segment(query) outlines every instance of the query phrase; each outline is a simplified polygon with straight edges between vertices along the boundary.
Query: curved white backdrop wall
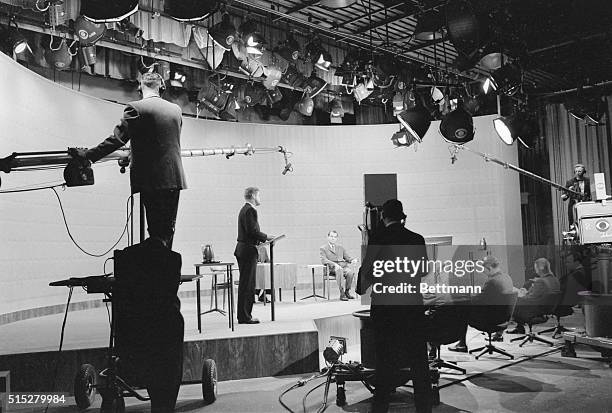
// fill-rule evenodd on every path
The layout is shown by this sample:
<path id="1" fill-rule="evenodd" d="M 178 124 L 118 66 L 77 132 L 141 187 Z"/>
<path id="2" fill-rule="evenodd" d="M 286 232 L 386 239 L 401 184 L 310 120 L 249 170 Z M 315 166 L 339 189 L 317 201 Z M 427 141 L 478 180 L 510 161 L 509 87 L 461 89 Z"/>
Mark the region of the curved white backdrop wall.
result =
<path id="1" fill-rule="evenodd" d="M 452 234 L 455 244 L 476 244 L 485 236 L 489 244 L 522 244 L 518 174 L 484 162 L 472 154 L 460 153 L 458 162 L 451 166 L 448 146 L 438 134 L 438 122 L 434 122 L 418 150 L 393 148 L 390 138 L 398 125 L 316 127 L 229 123 L 185 118 L 182 139 L 182 148 L 202 148 L 252 145 L 256 148 L 283 146 L 293 152 L 294 173 L 280 175 L 284 165 L 281 154 L 257 154 L 251 156 L 183 158 L 189 186 L 181 195 L 174 249 L 183 255 L 183 273 L 194 273 L 192 264 L 200 260 L 200 244 L 212 243 L 217 258 L 231 261 L 235 243 L 237 213 L 243 203 L 243 189 L 249 185 L 261 188 L 260 222 L 263 232 L 288 235 L 275 249 L 275 261 L 303 264 L 318 262 L 318 247 L 325 242 L 327 230 L 336 229 L 348 250 L 358 257 L 361 238 L 356 226 L 362 223 L 363 205 L 363 175 L 370 173 L 396 173 L 398 177 L 398 197 L 403 201 L 408 218 L 408 227 L 425 235 Z M 102 274 L 105 257 L 98 258 L 86 256 L 69 240 L 55 194 L 48 190 L 0 195 L 0 314 L 64 302 L 66 291 L 48 286 L 49 281 L 75 276 Z M 0 158 L 13 152 L 61 150 L 71 146 L 92 147 L 108 135 L 121 115 L 124 106 L 87 96 L 48 81 L 0 54 L 1 91 L 0 102 Z M 58 189 L 70 230 L 78 243 L 87 251 L 99 253 L 111 247 L 121 232 L 126 219 L 126 202 L 129 195 L 128 173 L 121 175 L 115 161 L 94 165 L 95 186 Z M 503 145 L 492 130 L 492 116 L 475 118 L 476 138 L 469 146 L 517 164 L 516 148 Z M 62 182 L 62 169 L 48 171 L 15 172 L 1 175 L 3 190 Z M 126 247 L 125 237 L 118 247 Z"/>

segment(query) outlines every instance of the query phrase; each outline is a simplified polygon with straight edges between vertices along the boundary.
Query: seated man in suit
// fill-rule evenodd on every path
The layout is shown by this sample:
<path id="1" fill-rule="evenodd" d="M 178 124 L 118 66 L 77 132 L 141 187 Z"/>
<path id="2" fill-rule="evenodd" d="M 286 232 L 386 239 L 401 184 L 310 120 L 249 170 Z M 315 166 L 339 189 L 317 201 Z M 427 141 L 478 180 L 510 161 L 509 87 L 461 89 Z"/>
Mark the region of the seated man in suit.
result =
<path id="1" fill-rule="evenodd" d="M 471 302 L 471 306 L 474 312 L 478 312 L 484 310 L 483 306 L 492 305 L 496 305 L 496 298 L 501 294 L 511 294 L 514 290 L 512 279 L 508 274 L 502 272 L 498 258 L 491 256 L 486 256 L 483 260 L 483 266 L 488 277 L 483 286 L 480 294 L 472 298 Z M 465 335 L 467 334 L 467 323 L 465 327 L 465 332 L 462 339 L 453 347 L 449 347 L 449 350 L 457 352 L 468 352 Z M 501 341 L 501 332 L 497 332 L 493 338 L 494 341 Z"/>
<path id="2" fill-rule="evenodd" d="M 354 263 L 358 260 L 351 257 L 342 246 L 337 244 L 338 234 L 335 230 L 330 230 L 327 236 L 328 243 L 320 247 L 320 252 L 321 264 L 326 265 L 330 275 L 335 274 L 340 293 L 340 300 L 345 301 L 356 298 L 349 292 L 354 278 L 354 274 L 352 270 L 349 266 L 350 263 Z M 343 287 L 343 280 L 346 280 L 344 289 Z"/>
<path id="3" fill-rule="evenodd" d="M 515 329 L 508 331 L 508 334 L 525 334 L 525 330 L 524 325 L 532 311 L 525 311 L 529 305 L 538 305 L 546 295 L 560 292 L 560 283 L 556 276 L 552 273 L 549 261 L 545 258 L 538 258 L 534 263 L 534 269 L 537 276 L 533 281 L 529 289 L 523 288 L 519 289 L 519 296 L 513 317 L 517 325 Z"/>

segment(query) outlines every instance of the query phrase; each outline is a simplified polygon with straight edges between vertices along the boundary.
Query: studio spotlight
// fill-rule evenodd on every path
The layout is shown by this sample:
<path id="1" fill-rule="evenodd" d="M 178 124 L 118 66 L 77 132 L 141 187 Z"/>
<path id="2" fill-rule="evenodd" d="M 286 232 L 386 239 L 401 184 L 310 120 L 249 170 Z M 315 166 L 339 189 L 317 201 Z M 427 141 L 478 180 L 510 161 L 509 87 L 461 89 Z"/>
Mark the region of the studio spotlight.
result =
<path id="1" fill-rule="evenodd" d="M 283 59 L 288 63 L 296 62 L 299 57 L 300 46 L 291 33 L 290 33 L 285 41 L 279 44 L 279 45 L 274 51 Z"/>
<path id="2" fill-rule="evenodd" d="M 68 46 L 65 38 L 60 39 L 59 46 L 55 47 L 53 45 L 54 37 L 51 37 L 49 49 L 45 51 L 45 59 L 47 63 L 57 70 L 64 70 L 69 69 L 73 58 L 79 51 L 72 53 L 70 49 L 76 42 L 76 40 L 71 43 L 70 47 Z"/>
<path id="3" fill-rule="evenodd" d="M 603 124 L 602 119 L 607 110 L 607 106 L 605 100 L 596 97 L 578 96 L 571 96 L 565 99 L 564 105 L 569 115 L 570 115 L 576 119 L 585 121 L 589 125 L 595 125 L 595 126 Z"/>
<path id="4" fill-rule="evenodd" d="M 472 116 L 459 104 L 458 107 L 450 112 L 442 118 L 440 125 L 440 132 L 445 140 L 448 142 L 462 145 L 472 140 L 474 136 L 474 129 Z"/>
<path id="5" fill-rule="evenodd" d="M 353 94 L 358 103 L 367 98 L 372 92 L 372 90 L 368 90 L 364 84 L 363 83 L 359 83 L 353 90 Z"/>
<path id="6" fill-rule="evenodd" d="M 343 354 L 346 354 L 346 339 L 341 337 L 335 337 L 331 336 L 328 344 L 323 353 L 324 358 L 327 363 L 333 364 L 337 362 Z"/>
<path id="7" fill-rule="evenodd" d="M 103 23 L 94 23 L 86 19 L 82 16 L 78 16 L 75 22 L 74 28 L 77 35 L 80 43 L 82 47 L 93 45 L 103 37 L 106 31 L 106 25 Z"/>
<path id="8" fill-rule="evenodd" d="M 264 102 L 266 97 L 266 91 L 260 83 L 256 83 L 246 82 L 240 89 L 238 94 L 242 99 L 243 105 L 247 107 L 251 107 Z"/>
<path id="9" fill-rule="evenodd" d="M 305 78 L 304 82 L 302 86 L 306 94 L 313 98 L 323 91 L 327 85 L 327 82 L 313 74 L 309 78 Z"/>
<path id="10" fill-rule="evenodd" d="M 230 19 L 230 15 L 226 13 L 222 16 L 221 21 L 217 23 L 210 29 L 209 33 L 213 40 L 219 45 L 226 51 L 230 50 L 231 46 L 234 42 L 236 37 L 236 30 L 233 24 Z"/>
<path id="11" fill-rule="evenodd" d="M 203 20 L 216 10 L 219 4 L 217 1 L 209 0 L 165 0 L 164 3 L 166 13 L 176 20 L 184 22 L 193 22 Z"/>
<path id="12" fill-rule="evenodd" d="M 10 27 L 8 31 L 7 42 L 8 47 L 13 53 L 18 54 L 23 53 L 28 47 L 27 39 L 25 37 L 18 29 L 17 27 Z"/>
<path id="13" fill-rule="evenodd" d="M 54 27 L 66 24 L 67 17 L 65 3 L 64 1 L 54 1 L 49 4 L 48 15 L 49 20 L 49 24 Z"/>
<path id="14" fill-rule="evenodd" d="M 485 80 L 483 84 L 483 90 L 486 94 L 492 91 L 510 96 L 515 94 L 520 89 L 522 81 L 522 75 L 520 67 L 513 63 L 505 64 L 505 65 L 491 73 Z"/>
<path id="15" fill-rule="evenodd" d="M 335 9 L 345 8 L 350 6 L 354 4 L 358 0 L 321 0 L 319 4 L 324 7 Z"/>
<path id="16" fill-rule="evenodd" d="M 81 0 L 81 6 L 80 11 L 83 16 L 94 23 L 107 23 L 118 22 L 130 16 L 138 11 L 138 0 Z"/>
<path id="17" fill-rule="evenodd" d="M 265 88 L 269 90 L 275 89 L 279 82 L 282 76 L 282 72 L 278 67 L 274 66 L 264 67 L 264 73 L 266 77 L 265 78 L 262 83 Z"/>
<path id="18" fill-rule="evenodd" d="M 293 87 L 298 87 L 304 82 L 305 78 L 303 74 L 297 69 L 295 65 L 288 65 L 281 77 L 282 82 Z"/>
<path id="19" fill-rule="evenodd" d="M 422 14 L 419 18 L 414 32 L 414 39 L 425 41 L 429 41 L 442 38 L 444 34 L 442 18 L 438 11 L 432 10 Z"/>
<path id="20" fill-rule="evenodd" d="M 186 81 L 187 77 L 184 72 L 183 72 L 179 70 L 172 70 L 170 74 L 170 85 L 175 87 L 182 88 L 183 88 Z"/>
<path id="21" fill-rule="evenodd" d="M 467 0 L 451 0 L 445 5 L 446 22 L 446 26 L 450 40 L 456 49 L 462 54 L 469 57 L 474 51 L 478 49 L 481 44 L 482 38 L 482 30 L 477 16 L 473 9 L 472 4 Z"/>
<path id="22" fill-rule="evenodd" d="M 96 46 L 94 45 L 90 45 L 86 46 L 82 46 L 81 49 L 81 60 L 83 65 L 88 66 L 94 65 L 96 62 Z"/>
<path id="23" fill-rule="evenodd" d="M 267 103 L 271 106 L 272 106 L 279 102 L 283 100 L 283 95 L 281 91 L 278 87 L 276 87 L 270 90 L 266 90 Z"/>
<path id="24" fill-rule="evenodd" d="M 340 124 L 342 123 L 342 119 L 344 116 L 344 109 L 342 105 L 342 103 L 338 98 L 334 98 L 330 103 L 330 122 L 333 124 Z"/>
<path id="25" fill-rule="evenodd" d="M 302 98 L 298 104 L 297 107 L 298 112 L 305 116 L 311 116 L 313 112 L 314 108 L 314 102 L 312 98 L 307 94 L 304 94 Z"/>
<path id="26" fill-rule="evenodd" d="M 240 27 L 239 30 L 241 34 L 247 54 L 259 55 L 263 55 L 263 47 L 266 42 L 262 35 L 258 31 L 256 22 L 252 20 L 245 20 Z"/>
<path id="27" fill-rule="evenodd" d="M 514 144 L 514 141 L 519 140 L 524 146 L 529 147 L 533 145 L 533 141 L 539 137 L 539 127 L 536 119 L 531 116 L 528 113 L 520 111 L 510 116 L 496 118 L 493 122 L 495 130 L 502 141 L 508 145 Z"/>
<path id="28" fill-rule="evenodd" d="M 332 63 L 332 59 L 331 54 L 327 51 L 323 50 L 319 56 L 318 60 L 314 63 L 315 67 L 316 67 L 324 71 L 328 71 Z"/>
<path id="29" fill-rule="evenodd" d="M 392 101 L 393 109 L 393 115 L 396 116 L 404 110 L 405 110 L 404 97 L 398 90 L 394 96 Z"/>
<path id="30" fill-rule="evenodd" d="M 508 57 L 501 52 L 497 51 L 498 52 L 491 52 L 486 54 L 480 59 L 479 64 L 489 70 L 496 70 L 502 67 L 503 62 L 508 61 Z"/>
<path id="31" fill-rule="evenodd" d="M 222 113 L 228 105 L 231 95 L 224 92 L 216 82 L 206 79 L 198 94 L 197 100 L 209 111 L 222 118 Z"/>
<path id="32" fill-rule="evenodd" d="M 431 124 L 431 115 L 423 105 L 417 104 L 416 106 L 401 112 L 396 117 L 402 126 L 408 133 L 413 138 L 420 143 L 425 135 Z"/>
<path id="33" fill-rule="evenodd" d="M 400 131 L 394 133 L 391 139 L 392 142 L 395 147 L 408 147 L 417 141 L 413 136 L 409 134 L 407 130 L 401 127 Z"/>
<path id="34" fill-rule="evenodd" d="M 315 36 L 310 43 L 306 44 L 306 56 L 313 62 L 314 66 L 324 71 L 328 71 L 332 63 L 332 59 L 330 54 L 328 51 L 324 50 L 321 44 L 321 39 L 317 36 Z"/>

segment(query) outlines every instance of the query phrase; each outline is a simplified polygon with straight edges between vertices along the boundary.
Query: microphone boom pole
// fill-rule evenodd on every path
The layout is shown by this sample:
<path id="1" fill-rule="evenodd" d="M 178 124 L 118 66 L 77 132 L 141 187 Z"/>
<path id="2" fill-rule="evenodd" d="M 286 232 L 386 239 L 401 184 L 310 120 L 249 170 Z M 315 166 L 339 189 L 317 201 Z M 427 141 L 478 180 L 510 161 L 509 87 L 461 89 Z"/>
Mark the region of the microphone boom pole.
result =
<path id="1" fill-rule="evenodd" d="M 579 199 L 583 196 L 581 194 L 575 191 L 569 189 L 559 184 L 528 171 L 494 157 L 487 154 L 469 148 L 462 145 L 458 145 L 454 145 L 455 150 L 462 149 L 480 156 L 487 162 L 491 161 L 495 163 L 504 167 L 504 168 L 513 170 L 521 174 L 533 179 L 549 185 L 555 188 Z"/>

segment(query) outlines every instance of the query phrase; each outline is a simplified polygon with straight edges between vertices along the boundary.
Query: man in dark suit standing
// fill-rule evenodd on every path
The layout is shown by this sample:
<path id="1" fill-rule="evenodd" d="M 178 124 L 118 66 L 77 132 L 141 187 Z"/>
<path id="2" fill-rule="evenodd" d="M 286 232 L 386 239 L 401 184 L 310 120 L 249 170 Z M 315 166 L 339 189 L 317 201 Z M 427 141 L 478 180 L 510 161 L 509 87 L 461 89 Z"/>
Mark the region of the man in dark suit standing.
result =
<path id="1" fill-rule="evenodd" d="M 427 254 L 424 239 L 420 234 L 408 230 L 404 226 L 405 215 L 400 201 L 393 199 L 384 202 L 382 214 L 385 227 L 371 236 L 365 258 L 359 272 L 357 287 L 357 293 L 363 295 L 368 287 L 372 286 L 371 317 L 375 332 L 376 385 L 373 408 L 375 412 L 388 412 L 389 398 L 393 389 L 402 385 L 404 380 L 399 369 L 410 365 L 416 409 L 417 413 L 428 413 L 432 411 L 431 386 L 425 336 L 425 318 L 422 295 L 419 290 L 421 278 L 426 275 Z M 408 262 L 423 262 L 423 267 L 396 265 L 398 259 L 403 265 L 404 259 Z M 404 287 L 404 293 L 397 293 L 399 287 Z"/>
<path id="2" fill-rule="evenodd" d="M 125 108 L 119 124 L 115 126 L 113 134 L 97 146 L 84 152 L 77 150 L 70 154 L 77 158 L 83 158 L 95 162 L 131 141 L 130 183 L 132 193 L 139 193 L 145 208 L 149 235 L 162 241 L 167 248 L 172 248 L 180 191 L 187 188 L 181 157 L 180 137 L 182 125 L 182 112 L 180 107 L 161 98 L 159 92 L 163 93 L 164 85 L 162 77 L 156 73 L 144 73 L 140 82 L 141 100 L 128 103 Z"/>
<path id="3" fill-rule="evenodd" d="M 238 222 L 238 232 L 237 243 L 234 254 L 237 259 L 240 275 L 238 293 L 237 318 L 239 324 L 255 324 L 260 323 L 258 319 L 253 318 L 251 313 L 254 301 L 257 261 L 258 255 L 257 245 L 262 242 L 273 239 L 274 237 L 261 232 L 258 222 L 257 210 L 254 208 L 260 205 L 259 189 L 255 187 L 249 187 L 245 189 L 244 196 L 246 202 L 239 213 Z"/>
<path id="4" fill-rule="evenodd" d="M 576 164 L 574 167 L 574 175 L 571 179 L 567 181 L 565 187 L 578 193 L 582 194 L 581 199 L 576 199 L 576 197 L 563 193 L 560 198 L 564 201 L 569 199 L 568 208 L 568 221 L 570 226 L 574 223 L 573 208 L 576 202 L 591 201 L 591 196 L 590 179 L 586 175 L 586 167 L 582 164 Z"/>
<path id="5" fill-rule="evenodd" d="M 148 369 L 147 387 L 151 398 L 151 412 L 158 413 L 173 411 L 176 401 L 182 375 L 184 324 L 180 315 L 180 302 L 176 294 L 181 264 L 181 255 L 170 251 L 172 247 L 180 190 L 187 187 L 181 159 L 180 137 L 182 126 L 182 112 L 180 107 L 161 98 L 165 86 L 162 77 L 156 73 L 144 73 L 140 81 L 141 100 L 128 103 L 124 109 L 123 116 L 111 135 L 97 146 L 88 150 L 74 149 L 70 154 L 78 160 L 96 162 L 131 141 L 130 181 L 132 194 L 139 193 L 145 209 L 150 239 L 143 243 L 127 249 L 132 252 L 123 258 L 127 263 L 126 278 L 138 276 L 134 267 L 144 268 L 145 263 L 157 262 L 161 257 L 172 258 L 173 265 L 149 265 L 147 274 L 154 285 L 156 276 L 166 279 L 168 283 L 177 282 L 177 286 L 164 288 L 164 301 L 154 294 L 132 299 L 131 305 L 150 306 L 159 310 L 157 315 L 150 311 L 145 311 L 141 323 L 151 323 L 163 327 L 150 337 L 149 344 L 152 348 L 151 354 L 167 352 L 169 357 L 152 356 L 144 363 Z M 137 347 L 127 346 L 127 354 L 138 355 Z M 126 310 L 120 316 L 127 317 Z"/>

